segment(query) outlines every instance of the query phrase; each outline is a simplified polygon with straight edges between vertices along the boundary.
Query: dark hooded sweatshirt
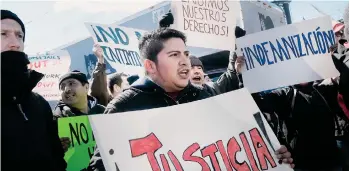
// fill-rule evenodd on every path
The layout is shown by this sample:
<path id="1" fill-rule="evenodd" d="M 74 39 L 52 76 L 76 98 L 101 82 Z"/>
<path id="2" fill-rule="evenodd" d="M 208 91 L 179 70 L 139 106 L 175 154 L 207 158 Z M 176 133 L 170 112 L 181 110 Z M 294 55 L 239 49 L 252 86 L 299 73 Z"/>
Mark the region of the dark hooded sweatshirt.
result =
<path id="1" fill-rule="evenodd" d="M 27 69 L 29 61 L 23 52 L 6 51 L 1 53 L 1 141 L 1 170 L 11 170 L 15 171 L 19 170 L 52 171 L 62 171 L 66 169 L 66 163 L 64 160 L 64 153 L 59 139 L 57 126 L 53 119 L 53 115 L 50 107 L 48 103 L 44 98 L 37 94 L 31 91 L 42 78 L 43 74 Z"/>

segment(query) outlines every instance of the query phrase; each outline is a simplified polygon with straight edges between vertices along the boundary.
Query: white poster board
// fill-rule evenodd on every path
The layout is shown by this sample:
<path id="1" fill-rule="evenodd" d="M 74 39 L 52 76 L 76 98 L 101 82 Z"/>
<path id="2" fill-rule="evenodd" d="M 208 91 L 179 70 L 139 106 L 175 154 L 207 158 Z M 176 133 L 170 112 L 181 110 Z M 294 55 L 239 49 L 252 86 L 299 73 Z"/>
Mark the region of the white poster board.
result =
<path id="1" fill-rule="evenodd" d="M 335 39 L 331 24 L 331 18 L 326 16 L 293 24 L 272 29 L 245 36 L 236 40 L 240 55 L 245 57 L 246 64 L 242 74 L 245 87 L 252 93 L 258 92 L 275 88 L 318 80 L 338 76 L 339 74 L 334 65 L 328 49 L 334 44 Z"/>
<path id="2" fill-rule="evenodd" d="M 33 90 L 42 96 L 48 101 L 58 100 L 62 98 L 59 89 L 59 78 L 65 73 L 69 72 L 71 61 L 71 59 L 67 51 L 59 51 L 50 53 L 33 55 L 29 55 L 29 59 L 30 63 L 28 66 L 29 69 L 35 70 L 45 75 L 38 83 Z"/>
<path id="3" fill-rule="evenodd" d="M 216 170 L 248 170 L 252 167 L 255 170 L 262 170 L 285 171 L 292 170 L 289 165 L 279 164 L 273 150 L 281 147 L 268 124 L 260 112 L 249 92 L 245 89 L 238 90 L 203 100 L 169 107 L 123 113 L 104 115 L 91 115 L 89 118 L 103 161 L 105 168 L 109 171 L 123 170 L 136 171 L 164 171 L 175 170 L 179 171 Z"/>
<path id="4" fill-rule="evenodd" d="M 95 43 L 99 44 L 103 50 L 103 54 L 106 62 L 107 62 L 119 73 L 124 72 L 122 73 L 133 75 L 144 75 L 143 63 L 141 57 L 138 46 L 139 40 L 146 31 L 131 28 L 123 27 L 116 25 L 106 25 L 91 23 L 85 23 L 85 25 L 89 31 Z"/>
<path id="5" fill-rule="evenodd" d="M 219 1 L 202 1 L 184 0 L 179 1 L 171 1 L 171 11 L 174 17 L 174 22 L 171 27 L 175 29 L 179 30 L 185 33 L 187 37 L 187 45 L 190 46 L 208 48 L 225 50 L 229 50 L 234 49 L 235 45 L 235 28 L 237 19 L 240 14 L 240 6 L 239 1 L 217 0 Z"/>

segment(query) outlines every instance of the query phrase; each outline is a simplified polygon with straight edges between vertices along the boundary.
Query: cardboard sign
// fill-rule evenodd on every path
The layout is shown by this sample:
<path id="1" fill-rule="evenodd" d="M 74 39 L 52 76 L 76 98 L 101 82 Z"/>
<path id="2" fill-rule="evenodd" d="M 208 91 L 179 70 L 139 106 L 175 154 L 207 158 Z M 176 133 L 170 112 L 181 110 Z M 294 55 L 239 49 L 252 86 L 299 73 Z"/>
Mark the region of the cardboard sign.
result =
<path id="1" fill-rule="evenodd" d="M 99 44 L 103 50 L 103 54 L 105 58 L 107 65 L 111 65 L 116 71 L 120 73 L 122 72 L 128 74 L 134 75 L 136 74 L 140 75 L 144 75 L 143 63 L 142 62 L 138 46 L 139 40 L 146 31 L 141 30 L 123 27 L 115 25 L 105 25 L 89 23 L 85 23 L 95 43 Z"/>
<path id="2" fill-rule="evenodd" d="M 237 47 L 245 58 L 246 64 L 243 73 L 243 79 L 245 87 L 252 93 L 258 92 L 275 88 L 318 80 L 338 76 L 339 74 L 334 65 L 329 50 L 331 46 L 335 43 L 335 36 L 332 29 L 330 16 L 326 16 L 289 25 L 276 28 L 253 34 L 237 39 Z"/>
<path id="3" fill-rule="evenodd" d="M 71 144 L 70 148 L 68 150 L 65 154 L 64 158 L 67 163 L 67 171 L 78 171 L 86 169 L 89 165 L 90 160 L 94 153 L 95 146 L 96 144 L 95 140 L 90 124 L 89 120 L 87 116 L 79 116 L 77 117 L 59 118 L 58 123 L 59 133 L 59 137 L 66 137 L 70 138 Z"/>
<path id="4" fill-rule="evenodd" d="M 29 56 L 30 63 L 28 66 L 29 69 L 35 70 L 38 72 L 45 74 L 45 75 L 36 86 L 33 90 L 44 97 L 47 101 L 54 100 L 58 100 L 62 97 L 59 91 L 59 79 L 63 73 L 64 74 L 68 72 L 70 67 L 71 61 L 69 54 L 65 51 L 60 51 L 58 52 L 50 53 L 34 55 Z"/>
<path id="5" fill-rule="evenodd" d="M 174 16 L 174 22 L 172 28 L 179 30 L 185 33 L 187 37 L 187 45 L 197 47 L 209 48 L 225 50 L 229 50 L 234 49 L 235 45 L 235 31 L 236 21 L 240 11 L 239 5 L 240 5 L 238 1 L 219 0 L 217 1 L 204 1 L 184 0 L 179 1 L 172 1 L 171 10 Z"/>
<path id="6" fill-rule="evenodd" d="M 268 124 L 260 112 L 249 92 L 245 89 L 240 89 L 235 91 L 199 101 L 168 107 L 117 114 L 89 116 L 90 120 L 103 161 L 105 168 L 109 171 L 123 170 L 162 171 L 166 171 L 175 170 L 179 171 L 194 170 L 225 170 L 229 171 L 236 170 L 262 170 L 285 171 L 291 170 L 289 165 L 279 164 L 273 151 L 281 147 Z"/>

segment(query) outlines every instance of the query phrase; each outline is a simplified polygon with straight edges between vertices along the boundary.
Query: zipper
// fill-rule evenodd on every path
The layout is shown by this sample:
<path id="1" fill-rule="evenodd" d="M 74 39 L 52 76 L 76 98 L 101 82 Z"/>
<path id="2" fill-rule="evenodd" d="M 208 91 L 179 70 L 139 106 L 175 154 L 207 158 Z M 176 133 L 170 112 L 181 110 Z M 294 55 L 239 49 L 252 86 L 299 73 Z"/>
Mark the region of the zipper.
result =
<path id="1" fill-rule="evenodd" d="M 22 108 L 21 104 L 20 104 L 16 102 L 16 104 L 20 112 L 23 116 L 26 122 L 27 120 L 28 122 L 28 119 Z M 16 101 L 16 97 L 14 95 L 13 100 Z"/>

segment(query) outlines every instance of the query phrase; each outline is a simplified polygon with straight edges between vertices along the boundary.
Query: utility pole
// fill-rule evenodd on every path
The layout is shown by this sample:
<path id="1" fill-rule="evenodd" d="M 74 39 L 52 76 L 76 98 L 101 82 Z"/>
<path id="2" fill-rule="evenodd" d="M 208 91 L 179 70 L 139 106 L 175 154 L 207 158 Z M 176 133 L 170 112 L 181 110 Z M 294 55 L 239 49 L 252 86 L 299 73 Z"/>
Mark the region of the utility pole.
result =
<path id="1" fill-rule="evenodd" d="M 284 14 L 286 18 L 287 24 L 292 24 L 292 20 L 291 17 L 289 3 L 290 5 L 291 0 L 276 0 L 271 2 L 282 8 L 284 12 Z"/>

